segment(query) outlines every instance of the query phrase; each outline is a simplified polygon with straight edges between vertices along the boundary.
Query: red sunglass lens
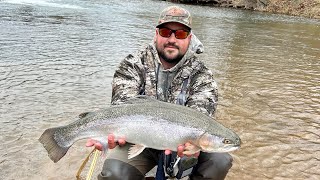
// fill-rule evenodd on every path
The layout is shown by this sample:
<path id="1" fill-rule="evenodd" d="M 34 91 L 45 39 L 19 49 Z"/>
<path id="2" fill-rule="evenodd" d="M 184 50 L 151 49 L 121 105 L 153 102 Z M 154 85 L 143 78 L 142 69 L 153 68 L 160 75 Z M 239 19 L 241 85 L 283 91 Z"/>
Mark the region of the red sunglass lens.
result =
<path id="1" fill-rule="evenodd" d="M 184 30 L 177 30 L 175 33 L 175 37 L 178 39 L 183 39 L 187 38 L 187 37 L 189 34 L 189 32 Z"/>
<path id="2" fill-rule="evenodd" d="M 173 32 L 169 29 L 165 28 L 160 28 L 159 30 L 159 34 L 163 37 L 170 37 L 172 33 Z"/>

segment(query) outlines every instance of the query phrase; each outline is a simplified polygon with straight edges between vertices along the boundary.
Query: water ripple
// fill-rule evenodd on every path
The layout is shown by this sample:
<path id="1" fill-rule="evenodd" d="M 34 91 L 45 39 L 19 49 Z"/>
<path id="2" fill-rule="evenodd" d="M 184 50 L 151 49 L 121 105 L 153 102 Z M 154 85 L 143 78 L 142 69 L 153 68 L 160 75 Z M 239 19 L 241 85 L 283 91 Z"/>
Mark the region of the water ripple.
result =
<path id="1" fill-rule="evenodd" d="M 0 176 L 9 179 L 71 179 L 79 166 L 80 161 L 89 150 L 84 148 L 83 143 L 75 144 L 62 162 L 54 165 L 49 159 L 37 139 L 45 128 L 66 124 L 77 118 L 78 114 L 99 109 L 109 105 L 111 94 L 111 82 L 114 70 L 123 58 L 152 40 L 159 11 L 168 5 L 168 2 L 156 1 L 127 0 L 119 1 L 84 1 L 34 0 L 30 1 L 20 0 L 0 1 L 0 92 L 1 116 L 0 139 L 3 144 L 0 148 Z M 293 179 L 315 179 L 319 178 L 320 146 L 319 136 L 320 122 L 320 54 L 319 21 L 281 15 L 274 15 L 254 12 L 185 5 L 179 4 L 189 9 L 194 16 L 194 32 L 205 46 L 205 53 L 199 56 L 213 72 L 219 86 L 219 101 L 217 120 L 236 131 L 241 136 L 243 144 L 240 150 L 232 153 L 235 161 L 227 179 Z M 19 173 L 15 170 L 19 165 Z"/>

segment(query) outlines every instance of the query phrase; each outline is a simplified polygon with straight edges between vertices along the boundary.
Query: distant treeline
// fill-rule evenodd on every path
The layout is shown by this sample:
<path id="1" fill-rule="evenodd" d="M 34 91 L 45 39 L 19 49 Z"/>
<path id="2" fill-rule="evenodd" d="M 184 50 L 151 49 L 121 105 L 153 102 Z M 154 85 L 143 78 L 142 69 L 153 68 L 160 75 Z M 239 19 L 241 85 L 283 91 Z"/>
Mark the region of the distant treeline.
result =
<path id="1" fill-rule="evenodd" d="M 320 0 L 166 0 L 169 1 L 179 3 L 193 4 L 206 5 L 218 7 L 227 7 L 245 9 L 278 13 L 291 15 L 308 17 L 311 18 L 316 18 L 320 19 Z"/>

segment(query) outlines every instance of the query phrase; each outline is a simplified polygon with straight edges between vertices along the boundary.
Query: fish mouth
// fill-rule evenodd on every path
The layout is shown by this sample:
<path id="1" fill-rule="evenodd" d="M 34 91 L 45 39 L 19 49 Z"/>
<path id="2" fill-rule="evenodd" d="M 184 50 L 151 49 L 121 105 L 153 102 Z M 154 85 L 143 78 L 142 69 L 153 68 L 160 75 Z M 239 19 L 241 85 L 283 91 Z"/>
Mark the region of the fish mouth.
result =
<path id="1" fill-rule="evenodd" d="M 216 150 L 215 152 L 219 152 L 217 153 L 221 152 L 221 153 L 234 151 L 240 148 L 240 146 L 236 145 L 232 146 L 228 146 L 222 147 Z"/>
<path id="2" fill-rule="evenodd" d="M 211 149 L 202 149 L 203 152 L 214 153 L 224 153 L 234 151 L 240 148 L 240 146 L 236 145 L 227 145 L 229 146 L 224 146 L 218 147 Z"/>
<path id="3" fill-rule="evenodd" d="M 231 146 L 233 147 L 229 147 L 226 152 L 234 151 L 240 148 L 240 146 Z"/>

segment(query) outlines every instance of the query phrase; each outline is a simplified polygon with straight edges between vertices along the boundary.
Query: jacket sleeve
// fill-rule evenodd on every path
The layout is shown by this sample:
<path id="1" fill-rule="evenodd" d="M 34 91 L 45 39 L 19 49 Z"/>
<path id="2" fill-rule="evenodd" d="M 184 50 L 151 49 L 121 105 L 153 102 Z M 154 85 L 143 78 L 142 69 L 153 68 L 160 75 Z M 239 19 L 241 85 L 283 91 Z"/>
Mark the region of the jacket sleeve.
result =
<path id="1" fill-rule="evenodd" d="M 134 56 L 130 54 L 120 63 L 119 67 L 115 71 L 112 83 L 112 98 L 111 102 L 112 104 L 116 104 L 120 103 L 124 101 L 128 98 L 133 97 L 139 94 L 140 94 L 141 89 L 144 85 L 144 68 L 141 62 L 141 58 L 138 56 L 140 55 Z"/>
<path id="2" fill-rule="evenodd" d="M 217 107 L 218 97 L 218 91 L 217 84 L 213 78 L 212 73 L 210 70 L 205 67 L 204 67 L 195 75 L 190 84 L 189 96 L 187 99 L 186 106 L 196 109 L 210 116 L 213 116 L 215 112 Z"/>

